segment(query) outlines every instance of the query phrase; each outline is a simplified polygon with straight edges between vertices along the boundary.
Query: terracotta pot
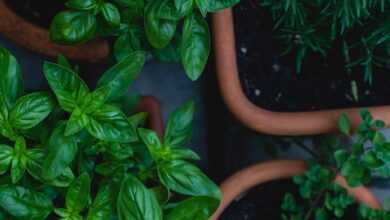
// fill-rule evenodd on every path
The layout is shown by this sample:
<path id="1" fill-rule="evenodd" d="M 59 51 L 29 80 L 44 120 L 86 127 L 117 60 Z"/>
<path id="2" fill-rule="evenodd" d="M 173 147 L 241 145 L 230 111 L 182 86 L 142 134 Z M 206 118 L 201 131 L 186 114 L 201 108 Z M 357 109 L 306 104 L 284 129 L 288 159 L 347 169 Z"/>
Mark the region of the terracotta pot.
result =
<path id="1" fill-rule="evenodd" d="M 356 127 L 360 123 L 359 108 L 354 108 L 293 113 L 268 111 L 255 105 L 248 100 L 243 91 L 240 83 L 236 58 L 236 53 L 233 16 L 232 9 L 227 9 L 213 14 L 212 23 L 216 69 L 219 86 L 224 100 L 229 109 L 242 123 L 256 131 L 276 135 L 310 135 L 324 133 L 333 132 L 338 130 L 337 122 L 341 113 L 346 112 L 350 117 L 353 127 Z M 390 106 L 383 106 L 369 108 L 375 118 L 385 120 L 387 127 L 390 122 Z"/>
<path id="2" fill-rule="evenodd" d="M 0 33 L 12 41 L 35 52 L 43 54 L 47 56 L 55 57 L 61 54 L 65 55 L 68 58 L 74 60 L 83 60 L 93 62 L 100 60 L 108 56 L 109 52 L 109 45 L 107 41 L 103 40 L 97 40 L 77 46 L 69 46 L 59 45 L 51 42 L 49 38 L 48 30 L 40 27 L 27 21 L 18 15 L 6 4 L 5 0 L 0 0 Z"/>
<path id="3" fill-rule="evenodd" d="M 261 163 L 244 169 L 238 172 L 223 182 L 220 187 L 223 195 L 222 201 L 217 211 L 209 220 L 217 220 L 232 201 L 243 193 L 256 186 L 263 183 L 276 180 L 289 178 L 294 176 L 303 174 L 308 169 L 304 160 L 276 160 L 274 161 Z M 367 188 L 363 187 L 350 188 L 342 176 L 338 175 L 335 180 L 337 184 L 347 189 L 348 193 L 358 201 L 367 204 L 370 208 L 381 209 L 381 204 Z"/>
<path id="4" fill-rule="evenodd" d="M 143 96 L 137 106 L 136 109 L 137 112 L 147 112 L 148 114 L 148 124 L 150 127 L 150 129 L 154 130 L 159 136 L 162 140 L 164 128 L 159 101 L 154 97 L 152 96 Z"/>

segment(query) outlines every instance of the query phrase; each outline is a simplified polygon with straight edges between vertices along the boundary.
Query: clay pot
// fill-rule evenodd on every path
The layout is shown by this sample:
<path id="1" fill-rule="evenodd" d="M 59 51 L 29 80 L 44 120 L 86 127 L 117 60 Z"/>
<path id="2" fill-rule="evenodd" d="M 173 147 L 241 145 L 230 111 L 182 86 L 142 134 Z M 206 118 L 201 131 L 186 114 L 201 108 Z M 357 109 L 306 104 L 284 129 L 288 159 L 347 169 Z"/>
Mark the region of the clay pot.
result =
<path id="1" fill-rule="evenodd" d="M 355 108 L 292 113 L 268 111 L 255 105 L 248 100 L 243 91 L 240 83 L 237 64 L 234 29 L 234 23 L 232 9 L 230 8 L 213 14 L 212 21 L 212 27 L 217 77 L 222 96 L 228 108 L 240 122 L 256 131 L 276 135 L 310 135 L 333 132 L 338 130 L 337 122 L 341 113 L 344 112 L 348 114 L 351 120 L 352 125 L 355 129 L 360 122 L 359 109 Z M 385 121 L 387 126 L 390 124 L 390 106 L 383 106 L 369 108 L 374 117 Z"/>
<path id="2" fill-rule="evenodd" d="M 209 220 L 217 220 L 233 200 L 243 193 L 256 186 L 263 183 L 283 179 L 290 178 L 297 175 L 301 175 L 305 173 L 307 169 L 307 165 L 305 161 L 301 160 L 276 160 L 268 162 L 260 163 L 256 165 L 246 168 L 238 172 L 223 182 L 220 187 L 222 192 L 222 201 L 217 211 Z M 363 186 L 352 188 L 347 185 L 346 181 L 342 176 L 338 175 L 334 182 L 348 190 L 346 191 L 358 201 L 367 205 L 372 208 L 379 209 L 381 208 L 381 204 L 368 189 Z"/>
<path id="3" fill-rule="evenodd" d="M 48 30 L 31 23 L 18 15 L 6 4 L 5 0 L 0 0 L 0 33 L 7 38 L 17 44 L 27 48 L 35 52 L 51 57 L 55 57 L 61 54 L 72 60 L 80 60 L 94 62 L 101 60 L 108 56 L 110 50 L 108 42 L 104 40 L 95 40 L 81 45 L 71 46 L 58 45 L 50 41 Z"/>
<path id="4" fill-rule="evenodd" d="M 163 120 L 162 118 L 160 106 L 159 102 L 155 97 L 151 96 L 143 96 L 138 104 L 136 108 L 136 112 L 147 112 L 148 114 L 148 122 L 149 128 L 155 131 L 159 136 L 162 140 L 164 129 Z"/>

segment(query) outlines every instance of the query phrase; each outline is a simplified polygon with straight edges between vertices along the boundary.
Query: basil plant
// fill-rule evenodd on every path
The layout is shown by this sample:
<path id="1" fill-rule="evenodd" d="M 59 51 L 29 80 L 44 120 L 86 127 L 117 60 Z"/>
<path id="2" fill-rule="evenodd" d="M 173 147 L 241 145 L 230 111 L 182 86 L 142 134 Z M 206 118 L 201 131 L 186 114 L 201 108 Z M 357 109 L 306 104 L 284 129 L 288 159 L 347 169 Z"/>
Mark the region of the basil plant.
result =
<path id="1" fill-rule="evenodd" d="M 218 206 L 221 196 L 218 187 L 198 168 L 188 160 L 198 160 L 199 156 L 194 152 L 184 147 L 191 136 L 194 106 L 192 101 L 186 103 L 171 114 L 162 140 L 154 131 L 143 127 L 148 116 L 144 113 L 138 113 L 128 116 L 123 112 L 124 106 L 123 99 L 131 82 L 137 77 L 145 61 L 145 53 L 133 51 L 105 73 L 100 79 L 95 90 L 90 89 L 64 57 L 59 57 L 58 63 L 44 62 L 43 70 L 52 92 L 38 92 L 28 93 L 24 90 L 20 68 L 15 58 L 6 49 L 0 49 L 0 215 L 0 219 L 15 220 L 36 220 L 51 219 L 74 220 L 167 220 L 208 219 Z"/>
<path id="2" fill-rule="evenodd" d="M 201 75 L 207 62 L 210 51 L 210 31 L 205 18 L 208 12 L 214 12 L 235 5 L 240 0 L 69 0 L 65 3 L 68 9 L 56 15 L 50 27 L 50 38 L 57 43 L 73 44 L 86 42 L 98 36 L 114 36 L 116 40 L 113 47 L 115 57 L 119 61 L 135 50 L 143 50 L 149 52 L 160 60 L 171 62 L 181 62 L 190 80 L 197 80 Z"/>

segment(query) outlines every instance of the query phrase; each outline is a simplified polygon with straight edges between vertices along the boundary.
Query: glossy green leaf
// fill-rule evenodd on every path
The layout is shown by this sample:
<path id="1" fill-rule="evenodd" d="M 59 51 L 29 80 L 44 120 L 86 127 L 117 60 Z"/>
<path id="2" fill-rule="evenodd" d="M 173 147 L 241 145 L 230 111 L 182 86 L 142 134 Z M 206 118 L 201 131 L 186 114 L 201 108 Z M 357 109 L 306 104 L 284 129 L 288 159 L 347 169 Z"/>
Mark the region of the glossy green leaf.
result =
<path id="1" fill-rule="evenodd" d="M 88 174 L 86 173 L 82 173 L 69 187 L 66 196 L 66 200 L 65 202 L 66 208 L 72 212 L 79 213 L 86 207 L 90 198 L 90 194 L 91 180 Z"/>
<path id="2" fill-rule="evenodd" d="M 23 84 L 20 66 L 15 58 L 9 51 L 4 48 L 0 47 L 0 96 L 2 96 L 4 100 L 5 105 L 9 110 L 20 96 L 24 94 Z M 1 109 L 1 103 L 0 106 Z"/>
<path id="3" fill-rule="evenodd" d="M 23 177 L 26 170 L 27 163 L 26 150 L 26 143 L 24 138 L 18 138 L 16 141 L 12 156 L 11 169 L 11 175 L 12 183 L 16 183 Z"/>
<path id="4" fill-rule="evenodd" d="M 109 100 L 115 100 L 122 96 L 127 92 L 130 85 L 138 76 L 142 69 L 144 65 L 145 61 L 145 53 L 141 51 L 136 51 L 131 53 L 124 59 L 104 73 L 98 82 L 98 87 L 102 87 L 106 86 L 110 89 L 109 92 Z"/>
<path id="5" fill-rule="evenodd" d="M 177 160 L 175 161 L 167 161 L 158 165 L 158 174 L 161 181 L 167 188 L 171 190 L 185 195 L 196 196 L 206 196 L 215 198 L 219 200 L 221 195 L 219 189 L 200 169 L 196 167 L 191 164 L 184 161 Z"/>
<path id="6" fill-rule="evenodd" d="M 97 22 L 95 17 L 92 13 L 88 12 L 78 11 L 64 11 L 56 15 L 52 21 L 50 28 L 49 35 L 51 40 L 55 42 L 62 43 L 72 44 L 77 43 L 82 43 L 94 38 L 97 27 Z"/>
<path id="7" fill-rule="evenodd" d="M 176 32 L 177 20 L 162 18 L 163 13 L 160 11 L 168 11 L 162 9 L 167 5 L 168 0 L 152 0 L 147 4 L 145 14 L 145 32 L 149 42 L 155 48 L 160 49 L 166 47 L 173 38 Z M 167 15 L 166 17 L 171 17 L 171 15 Z"/>
<path id="8" fill-rule="evenodd" d="M 197 6 L 203 17 L 206 17 L 208 10 L 210 2 L 214 0 L 195 0 L 195 2 Z"/>
<path id="9" fill-rule="evenodd" d="M 188 101 L 172 113 L 169 118 L 168 124 L 165 131 L 164 137 L 164 141 L 165 145 L 170 146 L 181 146 L 187 142 L 191 138 L 192 134 L 192 124 L 194 116 L 195 106 L 194 101 Z"/>
<path id="10" fill-rule="evenodd" d="M 75 107 L 77 107 L 89 92 L 88 88 L 84 81 L 72 70 L 63 66 L 54 63 L 46 62 L 45 61 L 43 69 L 46 78 L 51 88 L 54 92 L 60 105 L 65 111 L 72 112 Z"/>
<path id="11" fill-rule="evenodd" d="M 93 203 L 89 210 L 86 220 L 109 220 L 112 212 L 112 204 L 111 191 L 109 187 L 110 186 L 104 186 L 99 189 L 99 190 Z"/>
<path id="12" fill-rule="evenodd" d="M 42 220 L 46 218 L 52 210 L 53 206 L 51 201 L 45 194 L 38 192 L 33 191 L 22 187 L 16 186 L 0 186 L 0 205 L 2 209 L 6 211 L 10 214 L 18 219 Z"/>
<path id="13" fill-rule="evenodd" d="M 184 23 L 181 50 L 182 63 L 187 74 L 190 79 L 194 81 L 198 79 L 201 75 L 205 68 L 210 52 L 210 35 L 208 25 L 204 18 L 196 14 L 192 14 L 185 19 Z"/>
<path id="14" fill-rule="evenodd" d="M 218 207 L 220 201 L 214 198 L 206 197 L 193 197 L 179 203 L 173 210 L 169 212 L 165 219 L 168 220 L 208 220 Z"/>
<path id="15" fill-rule="evenodd" d="M 42 177 L 48 180 L 52 180 L 60 176 L 69 165 L 71 164 L 75 157 L 78 150 L 78 147 L 74 136 L 65 136 L 65 123 L 60 123 L 53 132 L 50 138 L 48 145 L 48 153 L 47 157 L 44 161 L 43 164 Z"/>
<path id="16" fill-rule="evenodd" d="M 180 14 L 184 16 L 189 14 L 192 10 L 194 5 L 194 0 L 175 0 L 175 6 L 179 13 Z"/>
<path id="17" fill-rule="evenodd" d="M 138 128 L 138 133 L 140 137 L 143 142 L 147 147 L 154 160 L 159 160 L 161 156 L 160 153 L 163 149 L 163 148 L 161 144 L 160 139 L 157 134 L 157 133 L 151 130 L 142 128 Z"/>
<path id="18" fill-rule="evenodd" d="M 14 128 L 25 130 L 34 127 L 45 119 L 51 112 L 54 109 L 55 103 L 52 97 L 48 93 L 44 92 L 36 92 L 24 96 L 19 99 L 10 113 L 10 122 Z"/>
<path id="19" fill-rule="evenodd" d="M 84 128 L 86 127 L 89 122 L 89 119 L 87 115 L 83 113 L 77 108 L 76 108 L 72 113 L 69 119 L 66 124 L 65 135 L 66 136 L 70 136 L 75 134 L 79 132 Z"/>
<path id="20" fill-rule="evenodd" d="M 105 105 L 100 109 L 90 115 L 90 121 L 86 127 L 90 134 L 96 138 L 100 140 L 115 142 L 126 143 L 133 142 L 138 139 L 135 130 L 128 121 L 125 115 L 121 112 L 119 108 L 113 106 Z"/>
<path id="21" fill-rule="evenodd" d="M 351 130 L 350 120 L 349 119 L 347 114 L 346 113 L 342 113 L 339 119 L 339 128 L 341 132 L 347 135 L 349 135 Z"/>
<path id="22" fill-rule="evenodd" d="M 105 2 L 101 9 L 102 11 L 102 13 L 106 21 L 111 25 L 117 27 L 120 25 L 121 19 L 120 13 L 117 7 L 111 3 Z"/>
<path id="23" fill-rule="evenodd" d="M 130 8 L 142 8 L 143 10 L 144 6 L 144 0 L 114 0 L 114 2 L 115 2 L 119 5 Z"/>
<path id="24" fill-rule="evenodd" d="M 72 66 L 66 57 L 61 54 L 57 57 L 57 64 L 69 69 L 72 69 Z"/>
<path id="25" fill-rule="evenodd" d="M 201 159 L 199 155 L 193 151 L 189 149 L 181 148 L 175 148 L 171 150 L 171 153 L 170 157 L 175 160 L 199 160 Z"/>
<path id="26" fill-rule="evenodd" d="M 347 151 L 342 149 L 343 150 L 338 150 L 334 152 L 334 156 L 337 166 L 338 167 L 342 167 L 342 166 L 346 160 L 347 160 L 350 155 Z"/>
<path id="27" fill-rule="evenodd" d="M 162 211 L 154 194 L 148 189 L 136 178 L 132 176 L 127 176 L 122 182 L 120 190 L 117 201 L 117 212 L 119 220 L 163 220 Z"/>
<path id="28" fill-rule="evenodd" d="M 1 144 L 0 147 L 0 175 L 2 175 L 7 172 L 11 163 L 12 158 L 13 150 L 10 146 Z"/>

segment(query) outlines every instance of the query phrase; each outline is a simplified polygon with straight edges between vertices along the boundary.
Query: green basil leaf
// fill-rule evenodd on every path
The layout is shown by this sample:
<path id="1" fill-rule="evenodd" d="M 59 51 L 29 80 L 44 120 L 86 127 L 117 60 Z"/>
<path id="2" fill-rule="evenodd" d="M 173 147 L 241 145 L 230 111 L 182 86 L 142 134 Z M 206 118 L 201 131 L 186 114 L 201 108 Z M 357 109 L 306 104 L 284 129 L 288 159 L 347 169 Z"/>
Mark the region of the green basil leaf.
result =
<path id="1" fill-rule="evenodd" d="M 207 15 L 208 10 L 209 6 L 209 4 L 210 0 L 199 0 L 195 0 L 197 6 L 203 17 L 206 17 Z M 214 0 L 211 0 L 212 1 Z"/>
<path id="2" fill-rule="evenodd" d="M 128 120 L 132 126 L 136 129 L 141 126 L 145 125 L 146 122 L 148 117 L 148 113 L 146 112 L 140 112 L 128 117 Z"/>
<path id="3" fill-rule="evenodd" d="M 100 188 L 92 205 L 89 210 L 86 220 L 109 220 L 112 212 L 112 205 L 111 192 L 110 187 L 107 185 Z"/>
<path id="4" fill-rule="evenodd" d="M 62 43 L 72 44 L 77 43 L 82 43 L 92 39 L 95 35 L 97 27 L 97 22 L 95 17 L 92 13 L 80 11 L 65 11 L 61 12 L 55 16 L 50 26 L 49 35 L 51 40 L 55 42 Z"/>
<path id="5" fill-rule="evenodd" d="M 221 194 L 218 187 L 198 168 L 191 164 L 184 161 L 178 160 L 173 161 L 166 161 L 158 165 L 158 174 L 161 181 L 167 188 L 171 190 L 185 195 L 198 196 L 206 196 L 215 198 L 220 200 Z"/>
<path id="6" fill-rule="evenodd" d="M 170 10 L 165 10 L 164 7 L 169 4 L 167 0 L 152 0 L 147 4 L 145 14 L 145 32 L 149 42 L 155 48 L 161 49 L 166 47 L 173 38 L 176 32 L 177 20 L 173 20 L 175 16 L 167 15 L 162 18 L 164 14 L 162 11 L 172 11 Z M 165 19 L 167 18 L 173 18 L 171 19 Z"/>
<path id="7" fill-rule="evenodd" d="M 237 4 L 238 4 L 240 0 L 211 0 L 213 1 L 209 1 L 208 6 L 208 11 L 211 12 L 216 12 L 227 8 L 232 7 Z"/>
<path id="8" fill-rule="evenodd" d="M 379 159 L 376 155 L 374 151 L 370 150 L 372 151 L 368 151 L 365 155 L 364 153 L 363 160 L 365 164 L 365 165 L 372 169 L 378 168 L 384 165 L 383 161 Z"/>
<path id="9" fill-rule="evenodd" d="M 206 197 L 193 197 L 179 203 L 173 210 L 169 212 L 165 219 L 168 220 L 208 220 L 217 209 L 219 205 L 219 201 L 214 198 Z"/>
<path id="10" fill-rule="evenodd" d="M 71 184 L 74 179 L 74 176 L 72 171 L 69 167 L 65 168 L 64 172 L 54 180 L 44 180 L 41 175 L 42 171 L 42 161 L 44 161 L 46 157 L 46 155 L 43 149 L 39 148 L 34 148 L 36 149 L 32 149 L 27 152 L 27 157 L 29 158 L 27 162 L 27 172 L 33 177 L 37 180 L 49 185 L 59 187 L 67 187 Z"/>
<path id="11" fill-rule="evenodd" d="M 65 123 L 60 123 L 55 129 L 52 134 L 49 140 L 48 147 L 48 154 L 46 159 L 44 160 L 42 173 L 42 177 L 47 180 L 52 180 L 60 176 L 69 165 L 71 164 L 75 157 L 78 150 L 78 147 L 74 136 L 65 136 Z"/>
<path id="12" fill-rule="evenodd" d="M 174 160 L 188 160 L 186 159 L 193 160 L 199 160 L 201 159 L 199 155 L 193 151 L 189 149 L 174 148 L 171 152 L 171 158 Z"/>
<path id="13" fill-rule="evenodd" d="M 89 89 L 85 83 L 75 72 L 70 69 L 60 65 L 54 63 L 46 62 L 44 64 L 44 73 L 49 84 L 51 88 L 54 92 L 57 98 L 60 105 L 64 110 L 68 112 L 72 112 L 74 108 L 76 108 L 89 93 Z"/>
<path id="14" fill-rule="evenodd" d="M 98 5 L 96 0 L 68 0 L 70 1 L 66 2 L 66 6 L 73 9 L 82 10 L 91 10 L 97 7 L 97 5 Z"/>
<path id="15" fill-rule="evenodd" d="M 131 125 L 128 121 L 125 115 L 121 112 L 119 108 L 112 106 L 108 105 L 104 105 L 98 110 L 91 114 L 90 115 L 90 121 L 86 127 L 90 134 L 96 138 L 100 140 L 108 141 L 112 142 L 127 143 L 137 141 L 137 137 L 135 129 Z"/>
<path id="16" fill-rule="evenodd" d="M 83 173 L 71 184 L 67 191 L 65 204 L 67 209 L 71 211 L 73 213 L 80 213 L 87 205 L 90 198 L 90 194 L 91 180 L 88 174 L 87 173 Z"/>
<path id="17" fill-rule="evenodd" d="M 120 25 L 121 19 L 121 17 L 118 8 L 114 5 L 110 3 L 106 2 L 102 7 L 101 9 L 103 14 L 103 16 L 107 22 L 111 25 L 116 27 Z"/>
<path id="18" fill-rule="evenodd" d="M 354 187 L 356 187 L 366 183 L 370 175 L 369 170 L 361 165 L 356 157 L 351 157 L 344 163 L 342 168 L 341 169 L 341 175 L 345 177 L 349 186 Z"/>
<path id="19" fill-rule="evenodd" d="M 170 115 L 167 127 L 166 128 L 164 136 L 164 144 L 168 146 L 182 146 L 187 141 L 191 138 L 192 132 L 192 124 L 194 116 L 195 107 L 193 101 L 188 101 L 182 106 L 176 110 Z"/>
<path id="20" fill-rule="evenodd" d="M 11 175 L 12 183 L 17 183 L 23 176 L 25 172 L 26 168 L 27 161 L 26 152 L 26 143 L 24 138 L 18 138 L 16 141 L 12 156 L 11 169 Z"/>
<path id="21" fill-rule="evenodd" d="M 81 111 L 84 113 L 89 114 L 99 109 L 105 104 L 109 97 L 111 90 L 110 86 L 106 85 L 97 89 L 91 93 L 86 96 L 82 102 Z"/>
<path id="22" fill-rule="evenodd" d="M 340 131 L 346 135 L 349 135 L 351 130 L 350 120 L 349 119 L 347 114 L 346 113 L 342 113 L 339 119 L 339 123 L 338 121 Z"/>
<path id="23" fill-rule="evenodd" d="M 97 165 L 95 169 L 95 172 L 103 176 L 111 176 L 115 174 L 122 173 L 124 173 L 121 171 L 126 171 L 127 166 L 133 166 L 133 164 L 131 162 L 127 163 L 120 161 L 107 161 Z M 120 169 L 122 170 L 119 170 Z"/>
<path id="24" fill-rule="evenodd" d="M 190 79 L 194 81 L 200 77 L 206 66 L 210 51 L 210 35 L 208 25 L 206 21 L 200 15 L 192 14 L 185 19 L 184 23 L 181 50 L 182 63 L 187 74 Z"/>
<path id="25" fill-rule="evenodd" d="M 77 108 L 76 108 L 71 115 L 70 119 L 67 122 L 65 132 L 65 136 L 70 136 L 75 134 L 79 132 L 85 127 L 86 127 L 89 122 L 89 119 L 87 115 L 83 113 Z"/>
<path id="26" fill-rule="evenodd" d="M 55 103 L 51 96 L 45 92 L 35 92 L 22 97 L 16 102 L 15 106 L 10 113 L 10 122 L 14 128 L 25 130 L 34 127 L 44 120 L 50 113 L 54 109 Z"/>
<path id="27" fill-rule="evenodd" d="M 26 189 L 22 187 L 16 186 L 0 186 L 0 206 L 6 211 L 13 216 L 19 219 L 44 220 L 49 215 L 53 208 L 52 202 L 45 194 Z"/>
<path id="28" fill-rule="evenodd" d="M 61 54 L 57 57 L 57 64 L 69 69 L 72 69 L 72 66 L 66 57 Z"/>
<path id="29" fill-rule="evenodd" d="M 135 51 L 107 71 L 103 75 L 98 82 L 98 87 L 102 87 L 107 86 L 110 90 L 108 100 L 115 100 L 122 96 L 127 92 L 128 88 L 133 81 L 137 78 L 143 67 L 145 62 L 145 53 L 140 51 Z"/>
<path id="30" fill-rule="evenodd" d="M 146 37 L 144 35 L 144 31 L 141 27 L 135 26 L 130 26 L 128 32 L 124 33 L 118 37 L 114 45 L 114 53 L 115 57 L 118 62 L 129 56 L 132 52 L 137 51 L 143 50 L 143 42 L 140 40 Z"/>
<path id="31" fill-rule="evenodd" d="M 192 10 L 193 9 L 194 1 L 195 0 L 175 0 L 175 6 L 179 13 L 184 16 L 188 15 Z"/>
<path id="32" fill-rule="evenodd" d="M 138 220 L 163 220 L 162 211 L 155 196 L 153 192 L 148 189 L 136 178 L 132 176 L 127 176 L 122 182 L 120 190 L 117 201 L 117 211 L 119 220 L 127 220 L 131 219 Z"/>
<path id="33" fill-rule="evenodd" d="M 10 109 L 16 101 L 24 92 L 23 88 L 23 84 L 20 66 L 15 58 L 9 51 L 5 49 L 0 47 L 0 96 L 3 96 L 4 100 L 3 100 L 7 108 Z M 3 111 L 2 108 L 0 111 Z"/>
<path id="34" fill-rule="evenodd" d="M 161 155 L 160 154 L 161 151 L 163 151 L 163 147 L 162 146 L 159 138 L 156 132 L 153 131 L 148 129 L 140 128 L 138 129 L 138 133 L 140 137 L 147 147 L 154 160 L 159 160 Z"/>
<path id="35" fill-rule="evenodd" d="M 8 171 L 10 164 L 11 164 L 13 151 L 12 147 L 11 147 L 7 145 L 0 144 L 0 175 L 2 175 Z"/>

